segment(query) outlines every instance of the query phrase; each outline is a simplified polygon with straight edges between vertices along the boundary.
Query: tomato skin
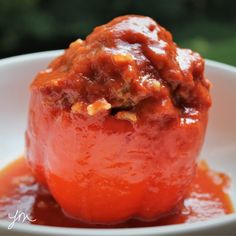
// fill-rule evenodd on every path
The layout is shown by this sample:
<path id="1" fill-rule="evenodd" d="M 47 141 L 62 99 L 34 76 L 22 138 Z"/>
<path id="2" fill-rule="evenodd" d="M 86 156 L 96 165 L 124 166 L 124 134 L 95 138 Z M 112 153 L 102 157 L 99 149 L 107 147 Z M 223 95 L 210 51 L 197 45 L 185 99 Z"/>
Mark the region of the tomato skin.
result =
<path id="1" fill-rule="evenodd" d="M 27 139 L 27 157 L 30 164 L 39 181 L 47 185 L 53 196 L 67 214 L 86 222 L 104 224 L 112 224 L 124 221 L 133 217 L 143 220 L 153 220 L 171 211 L 184 196 L 195 174 L 196 159 L 203 141 L 207 119 L 207 113 L 202 113 L 192 118 L 192 122 L 182 122 L 177 119 L 165 126 L 159 122 L 147 120 L 135 125 L 128 121 L 117 119 L 107 114 L 94 117 L 86 117 L 82 115 L 65 112 L 54 113 L 55 111 L 41 102 L 39 93 L 35 92 L 31 96 L 29 119 L 29 123 L 26 135 Z"/>

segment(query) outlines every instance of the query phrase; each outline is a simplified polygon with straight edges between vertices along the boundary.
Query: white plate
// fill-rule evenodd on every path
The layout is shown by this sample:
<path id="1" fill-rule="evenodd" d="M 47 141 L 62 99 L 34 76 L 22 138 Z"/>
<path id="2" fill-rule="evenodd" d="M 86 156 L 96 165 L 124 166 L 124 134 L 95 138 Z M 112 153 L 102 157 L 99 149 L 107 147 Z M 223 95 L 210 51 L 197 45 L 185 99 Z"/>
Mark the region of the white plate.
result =
<path id="1" fill-rule="evenodd" d="M 24 152 L 24 131 L 26 126 L 28 98 L 29 94 L 28 87 L 37 72 L 46 67 L 52 58 L 62 53 L 62 51 L 51 51 L 31 54 L 0 60 L 0 168 L 4 166 Z M 234 67 L 207 60 L 206 63 L 206 74 L 213 85 L 212 92 L 213 102 L 213 106 L 210 113 L 210 117 L 206 140 L 201 156 L 209 162 L 210 166 L 217 170 L 225 172 L 232 177 L 231 197 L 236 207 L 236 68 Z M 43 226 L 36 226 L 20 224 L 15 225 L 13 230 L 7 230 L 9 222 L 4 221 L 0 221 L 0 235 L 18 235 L 52 235 L 56 236 L 63 235 L 105 235 L 121 235 L 125 236 L 132 235 L 213 235 L 233 235 L 236 231 L 236 213 L 204 222 L 168 226 L 124 229 L 89 229 L 49 227 Z"/>

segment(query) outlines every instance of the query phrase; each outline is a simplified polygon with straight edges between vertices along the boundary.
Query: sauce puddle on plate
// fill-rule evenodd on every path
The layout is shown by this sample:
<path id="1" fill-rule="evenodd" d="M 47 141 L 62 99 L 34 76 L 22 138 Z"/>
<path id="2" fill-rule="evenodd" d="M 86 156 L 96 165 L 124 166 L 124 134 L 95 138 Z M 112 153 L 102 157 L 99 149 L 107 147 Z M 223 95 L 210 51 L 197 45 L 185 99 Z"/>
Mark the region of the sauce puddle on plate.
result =
<path id="1" fill-rule="evenodd" d="M 17 212 L 27 214 L 30 218 L 36 220 L 31 222 L 26 219 L 23 223 L 28 223 L 42 225 L 67 227 L 98 228 L 120 228 L 135 227 L 156 226 L 176 224 L 203 221 L 232 213 L 233 209 L 231 201 L 227 191 L 230 183 L 229 179 L 225 174 L 212 171 L 204 161 L 200 161 L 197 169 L 197 173 L 190 190 L 185 199 L 175 210 L 172 215 L 153 222 L 141 222 L 137 220 L 131 220 L 121 224 L 109 226 L 89 225 L 70 218 L 65 215 L 59 206 L 48 192 L 39 184 L 35 180 L 23 157 L 18 159 L 0 171 L 0 219 L 10 220 L 8 215 L 14 216 Z"/>

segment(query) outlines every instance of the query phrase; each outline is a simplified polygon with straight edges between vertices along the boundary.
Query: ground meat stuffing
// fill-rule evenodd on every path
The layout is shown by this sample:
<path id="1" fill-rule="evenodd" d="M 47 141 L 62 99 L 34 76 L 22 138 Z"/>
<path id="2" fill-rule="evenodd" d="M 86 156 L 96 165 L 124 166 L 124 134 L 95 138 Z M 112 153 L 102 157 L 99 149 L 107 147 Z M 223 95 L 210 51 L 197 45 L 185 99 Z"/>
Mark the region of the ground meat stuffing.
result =
<path id="1" fill-rule="evenodd" d="M 150 18 L 136 15 L 119 17 L 104 25 L 98 27 L 84 40 L 79 39 L 71 44 L 64 54 L 54 60 L 47 70 L 40 72 L 30 87 L 34 90 L 40 90 L 44 97 L 45 104 L 56 106 L 59 109 L 64 109 L 74 114 L 81 113 L 86 113 L 90 116 L 101 114 L 112 109 L 118 108 L 121 111 L 115 116 L 120 119 L 136 120 L 136 116 L 138 104 L 143 101 L 150 98 L 156 100 L 164 109 L 165 103 L 173 109 L 182 112 L 186 107 L 201 110 L 208 109 L 211 103 L 209 93 L 209 84 L 204 75 L 204 62 L 200 55 L 188 49 L 182 49 L 176 46 L 170 33 Z M 126 111 L 130 109 L 131 113 Z"/>

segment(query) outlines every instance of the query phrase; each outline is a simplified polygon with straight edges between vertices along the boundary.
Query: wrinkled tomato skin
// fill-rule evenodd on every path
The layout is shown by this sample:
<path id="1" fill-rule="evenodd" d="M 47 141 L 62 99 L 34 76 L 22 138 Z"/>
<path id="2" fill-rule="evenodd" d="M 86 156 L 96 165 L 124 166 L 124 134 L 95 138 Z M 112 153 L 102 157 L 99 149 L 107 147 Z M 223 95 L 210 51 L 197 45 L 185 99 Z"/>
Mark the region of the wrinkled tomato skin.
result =
<path id="1" fill-rule="evenodd" d="M 149 119 L 140 121 L 134 124 L 125 120 L 118 120 L 113 116 L 105 114 L 100 116 L 86 117 L 80 114 L 73 114 L 66 111 L 58 111 L 42 103 L 39 91 L 31 94 L 28 127 L 26 134 L 26 142 L 27 158 L 30 165 L 39 181 L 47 186 L 55 199 L 68 215 L 89 223 L 108 224 L 113 224 L 124 221 L 130 218 L 137 218 L 147 221 L 156 219 L 170 212 L 184 197 L 195 174 L 196 160 L 202 145 L 207 121 L 207 111 L 193 115 L 189 114 L 184 118 L 169 120 L 153 121 Z"/>

